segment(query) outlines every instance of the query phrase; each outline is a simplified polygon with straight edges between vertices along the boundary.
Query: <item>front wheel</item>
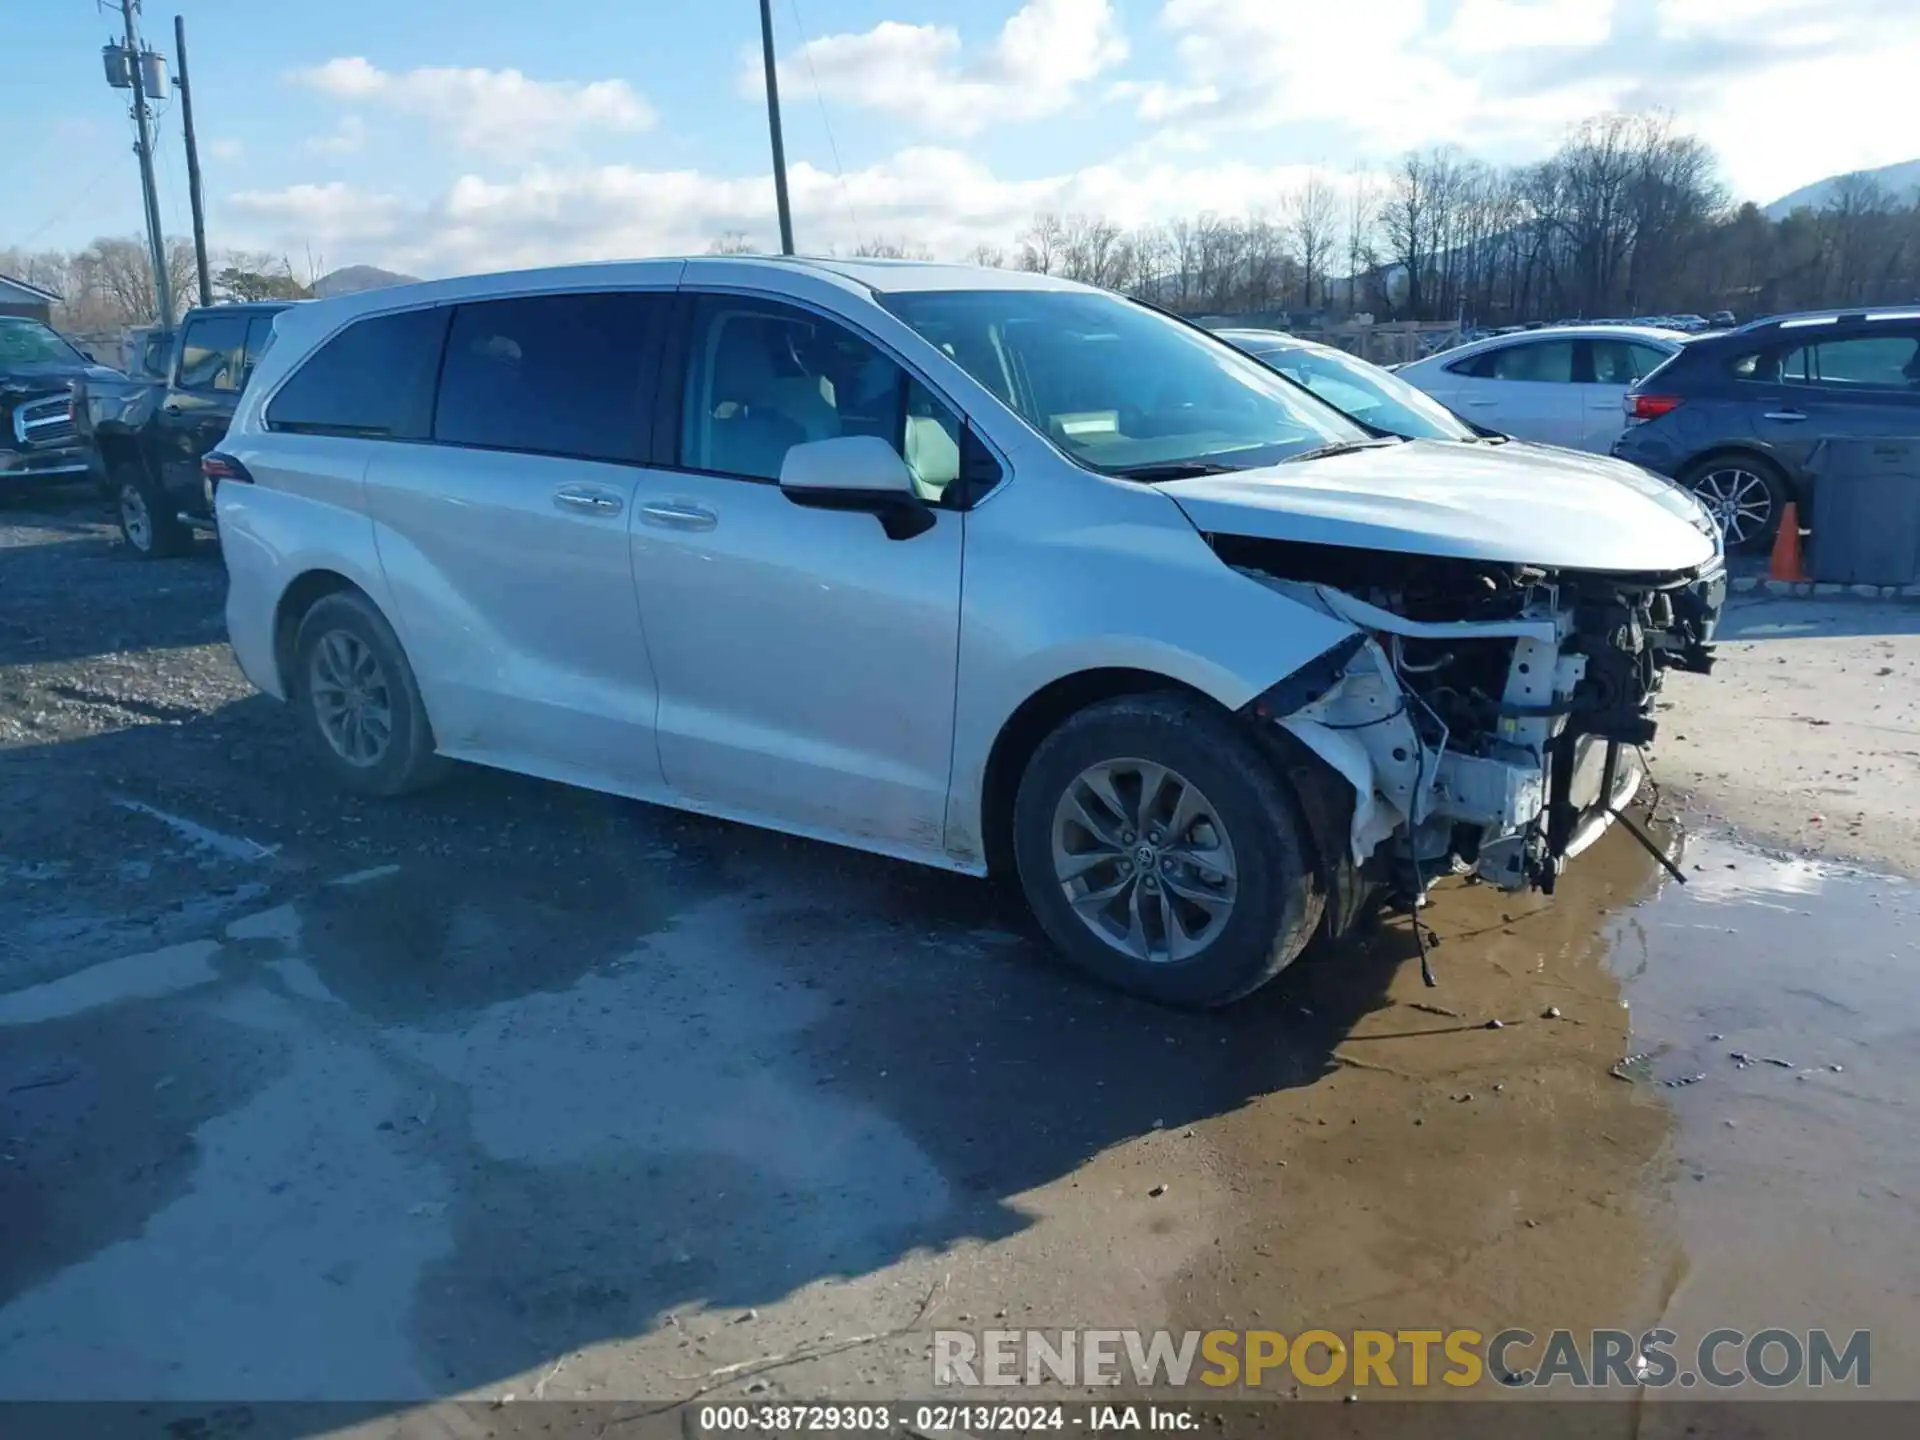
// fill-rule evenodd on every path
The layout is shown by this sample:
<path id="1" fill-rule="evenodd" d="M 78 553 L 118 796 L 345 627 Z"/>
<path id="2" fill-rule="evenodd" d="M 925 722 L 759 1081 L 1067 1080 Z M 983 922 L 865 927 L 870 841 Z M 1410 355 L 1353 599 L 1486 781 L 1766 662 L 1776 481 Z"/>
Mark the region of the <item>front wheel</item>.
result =
<path id="1" fill-rule="evenodd" d="M 1774 465 L 1756 456 L 1724 455 L 1701 460 L 1682 473 L 1681 483 L 1702 501 L 1720 528 L 1727 551 L 1757 552 L 1770 545 L 1780 522 L 1788 494 L 1783 475 Z"/>
<path id="2" fill-rule="evenodd" d="M 1026 768 L 1015 802 L 1014 845 L 1019 875 L 1030 905 L 1051 940 L 1075 967 L 1121 989 L 1160 1002 L 1195 1008 L 1221 1006 L 1248 994 L 1274 976 L 1306 946 L 1324 906 L 1297 800 L 1278 768 L 1234 718 L 1195 696 L 1143 695 L 1099 704 L 1070 718 L 1041 745 Z"/>
<path id="3" fill-rule="evenodd" d="M 178 520 L 177 513 L 168 503 L 162 488 L 151 481 L 139 467 L 124 462 L 112 469 L 110 482 L 114 492 L 117 517 L 123 538 L 131 550 L 141 559 L 159 559 L 185 554 L 192 544 L 192 532 Z"/>

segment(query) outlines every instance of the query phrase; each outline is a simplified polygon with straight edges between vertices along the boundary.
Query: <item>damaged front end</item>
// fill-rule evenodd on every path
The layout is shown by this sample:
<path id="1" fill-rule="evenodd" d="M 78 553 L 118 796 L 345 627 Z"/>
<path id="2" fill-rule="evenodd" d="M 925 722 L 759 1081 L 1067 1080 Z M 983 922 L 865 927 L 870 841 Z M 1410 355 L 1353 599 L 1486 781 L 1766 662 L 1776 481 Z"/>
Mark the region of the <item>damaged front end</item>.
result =
<path id="1" fill-rule="evenodd" d="M 1645 772 L 1639 749 L 1655 735 L 1654 702 L 1667 669 L 1707 672 L 1726 581 L 1719 560 L 1699 570 L 1652 574 L 1600 573 L 1213 534 L 1208 540 L 1226 563 L 1259 582 L 1355 627 L 1354 634 L 1252 702 L 1251 717 L 1280 727 L 1348 782 L 1354 797 L 1343 870 L 1417 899 L 1440 874 L 1473 874 L 1508 890 L 1535 888 L 1551 893 L 1565 862 L 1593 842 L 1633 796 Z"/>

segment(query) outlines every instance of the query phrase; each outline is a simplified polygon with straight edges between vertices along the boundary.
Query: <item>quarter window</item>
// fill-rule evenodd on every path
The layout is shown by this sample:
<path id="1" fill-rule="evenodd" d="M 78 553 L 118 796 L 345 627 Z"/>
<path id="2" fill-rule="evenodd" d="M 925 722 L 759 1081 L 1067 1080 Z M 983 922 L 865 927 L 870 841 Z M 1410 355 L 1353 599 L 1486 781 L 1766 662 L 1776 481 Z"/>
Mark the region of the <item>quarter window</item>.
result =
<path id="1" fill-rule="evenodd" d="M 182 389 L 237 393 L 243 388 L 247 370 L 245 357 L 248 320 L 246 316 L 210 314 L 194 320 L 186 327 L 182 341 L 178 387 Z"/>
<path id="2" fill-rule="evenodd" d="M 448 335 L 433 426 L 433 439 L 445 443 L 612 461 L 640 461 L 646 453 L 651 372 L 667 297 L 644 292 L 556 294 L 459 305 Z"/>
<path id="3" fill-rule="evenodd" d="M 1666 361 L 1668 354 L 1654 347 L 1634 342 L 1614 339 L 1597 339 L 1589 341 L 1594 380 L 1601 384 L 1631 385 L 1641 380 Z"/>
<path id="4" fill-rule="evenodd" d="M 268 403 L 265 417 L 270 430 L 392 439 L 421 439 L 427 435 L 435 375 L 449 312 L 442 308 L 414 310 L 365 318 L 348 325 L 304 362 Z"/>

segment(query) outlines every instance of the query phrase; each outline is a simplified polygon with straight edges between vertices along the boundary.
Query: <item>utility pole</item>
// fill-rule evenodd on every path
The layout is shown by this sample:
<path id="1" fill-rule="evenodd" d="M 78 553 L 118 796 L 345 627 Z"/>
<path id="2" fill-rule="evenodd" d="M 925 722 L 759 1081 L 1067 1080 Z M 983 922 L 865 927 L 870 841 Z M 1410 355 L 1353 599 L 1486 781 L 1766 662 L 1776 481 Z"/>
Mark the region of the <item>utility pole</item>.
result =
<path id="1" fill-rule="evenodd" d="M 201 182 L 183 17 L 176 15 L 174 19 L 178 73 L 176 81 L 180 94 L 199 296 L 199 304 L 204 307 L 213 304 L 206 246 Z"/>
<path id="2" fill-rule="evenodd" d="M 780 114 L 770 0 L 760 0 L 760 9 L 766 88 L 776 196 L 782 251 L 785 256 L 794 254 L 794 247 Z"/>
<path id="3" fill-rule="evenodd" d="M 139 0 L 117 0 L 122 16 L 125 40 L 124 48 L 111 44 L 102 50 L 108 83 L 115 88 L 129 88 L 134 92 L 132 111 L 137 131 L 136 151 L 139 159 L 159 323 L 165 328 L 172 328 L 173 316 L 162 226 L 154 176 L 153 155 L 143 65 L 144 59 L 137 36 L 134 16 Z M 156 74 L 164 74 L 164 60 L 156 56 Z"/>

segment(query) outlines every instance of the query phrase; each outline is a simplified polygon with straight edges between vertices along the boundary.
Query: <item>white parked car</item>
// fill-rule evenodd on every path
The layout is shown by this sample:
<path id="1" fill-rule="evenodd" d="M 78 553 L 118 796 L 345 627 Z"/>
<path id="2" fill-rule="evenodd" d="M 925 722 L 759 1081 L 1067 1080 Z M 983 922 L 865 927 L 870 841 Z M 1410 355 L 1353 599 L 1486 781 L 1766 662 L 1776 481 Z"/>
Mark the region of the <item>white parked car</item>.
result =
<path id="1" fill-rule="evenodd" d="M 390 795 L 429 781 L 449 758 L 474 761 L 975 874 L 1014 870 L 1051 940 L 1085 971 L 1164 1002 L 1212 1006 L 1249 992 L 1381 892 L 1411 898 L 1440 874 L 1474 870 L 1505 887 L 1545 886 L 1631 792 L 1663 669 L 1703 665 L 1724 582 L 1712 527 L 1694 500 L 1655 478 L 1492 447 L 1380 439 L 1221 341 L 1141 304 L 1047 277 L 930 264 L 716 257 L 588 266 L 422 283 L 286 310 L 223 444 L 206 462 L 231 579 L 227 615 L 235 655 L 260 689 L 294 703 L 321 759 L 352 789 Z"/>
<path id="2" fill-rule="evenodd" d="M 1611 324 L 1546 328 L 1481 339 L 1397 368 L 1394 373 L 1474 423 L 1518 438 L 1605 454 L 1624 429 L 1623 399 L 1629 387 L 1677 352 L 1688 337 L 1677 331 Z"/>

